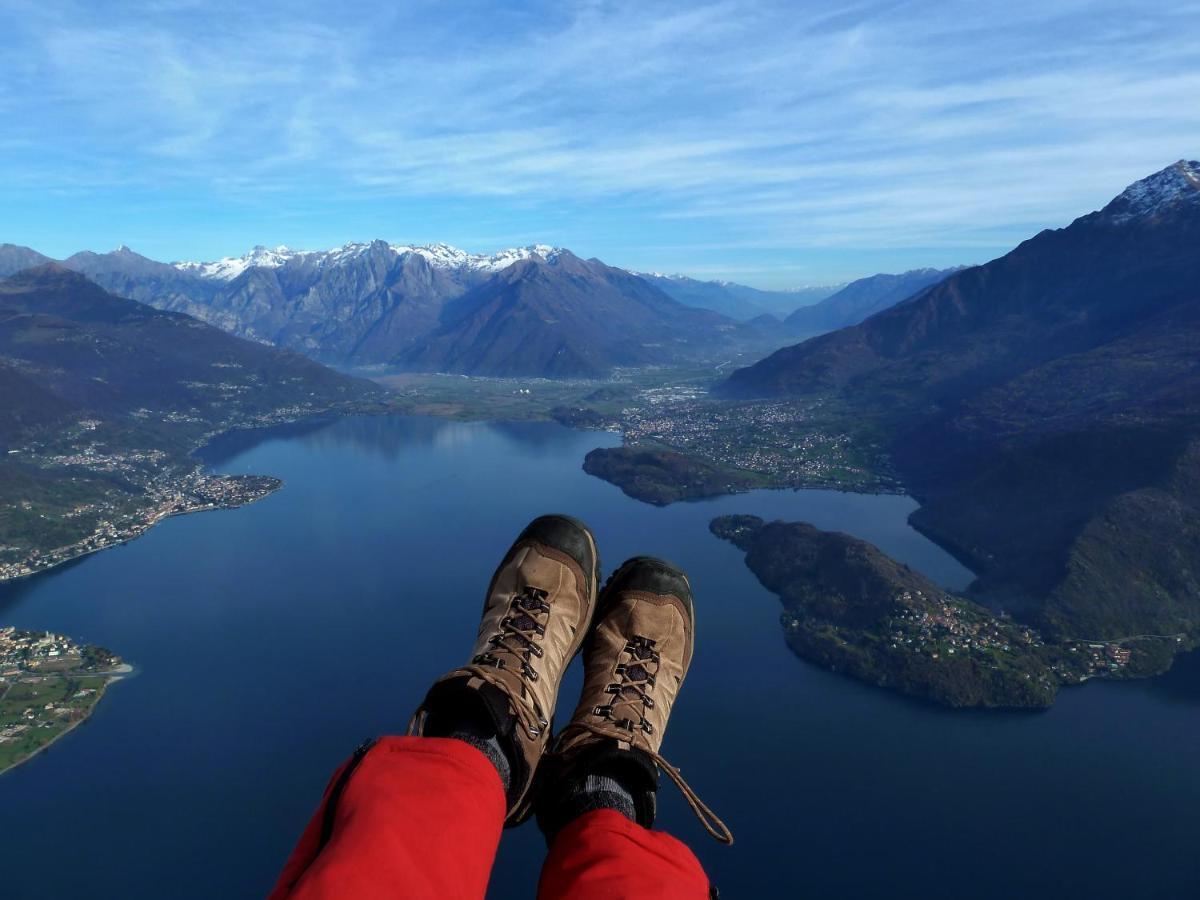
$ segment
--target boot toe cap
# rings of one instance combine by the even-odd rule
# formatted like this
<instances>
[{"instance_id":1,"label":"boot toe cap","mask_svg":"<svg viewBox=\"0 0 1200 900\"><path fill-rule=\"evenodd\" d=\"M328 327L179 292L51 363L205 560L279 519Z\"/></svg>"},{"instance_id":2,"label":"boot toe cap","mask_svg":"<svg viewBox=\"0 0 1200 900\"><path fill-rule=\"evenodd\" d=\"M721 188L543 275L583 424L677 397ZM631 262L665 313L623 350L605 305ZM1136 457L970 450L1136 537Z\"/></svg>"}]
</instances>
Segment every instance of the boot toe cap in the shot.
<instances>
[{"instance_id":1,"label":"boot toe cap","mask_svg":"<svg viewBox=\"0 0 1200 900\"><path fill-rule=\"evenodd\" d=\"M690 605L692 601L690 583L683 572L668 561L652 557L635 557L622 565L612 577L608 589L616 592L633 590L663 595L674 595Z\"/></svg>"},{"instance_id":2,"label":"boot toe cap","mask_svg":"<svg viewBox=\"0 0 1200 900\"><path fill-rule=\"evenodd\" d=\"M532 540L566 554L576 561L587 575L593 575L598 569L594 538L585 524L569 516L558 514L542 515L534 520L524 529L518 541Z\"/></svg>"}]
</instances>

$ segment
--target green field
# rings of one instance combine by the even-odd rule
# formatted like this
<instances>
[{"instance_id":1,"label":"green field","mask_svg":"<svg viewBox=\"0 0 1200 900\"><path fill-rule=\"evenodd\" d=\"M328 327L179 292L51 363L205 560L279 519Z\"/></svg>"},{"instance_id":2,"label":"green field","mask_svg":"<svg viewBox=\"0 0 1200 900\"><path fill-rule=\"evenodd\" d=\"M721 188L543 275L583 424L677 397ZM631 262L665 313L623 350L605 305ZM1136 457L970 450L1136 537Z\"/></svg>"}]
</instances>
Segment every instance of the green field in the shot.
<instances>
[{"instance_id":1,"label":"green field","mask_svg":"<svg viewBox=\"0 0 1200 900\"><path fill-rule=\"evenodd\" d=\"M20 680L3 682L0 687L0 735L5 735L12 729L26 726L19 734L0 740L0 773L24 761L88 716L102 695L109 680L106 676L53 675L42 677L22 676ZM84 697L76 696L82 691L92 691ZM45 709L48 704L54 708Z\"/></svg>"}]
</instances>

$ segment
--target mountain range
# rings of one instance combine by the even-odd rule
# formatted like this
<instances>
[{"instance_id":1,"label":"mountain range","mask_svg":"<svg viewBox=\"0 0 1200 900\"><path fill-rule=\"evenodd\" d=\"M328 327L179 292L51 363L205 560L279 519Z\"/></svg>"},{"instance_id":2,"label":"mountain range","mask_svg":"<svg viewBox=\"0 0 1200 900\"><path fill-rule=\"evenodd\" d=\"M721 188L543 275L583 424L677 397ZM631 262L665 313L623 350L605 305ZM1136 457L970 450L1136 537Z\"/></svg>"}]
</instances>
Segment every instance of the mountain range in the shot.
<instances>
[{"instance_id":1,"label":"mountain range","mask_svg":"<svg viewBox=\"0 0 1200 900\"><path fill-rule=\"evenodd\" d=\"M413 246L376 241L321 251L257 247L243 256L208 262L159 263L124 247L110 253L78 252L62 262L112 292L170 311L184 312L238 336L290 349L334 365L459 372L479 375L602 376L618 366L687 362L744 349L762 355L795 331L776 317L837 292L838 286L772 293L726 282L703 282L681 276L640 275L577 257L566 250L538 244L489 255L470 254L445 244ZM902 291L887 275L853 283L821 305L821 320L833 328L861 310L895 300ZM0 244L0 277L49 260L28 248Z\"/></svg>"},{"instance_id":2,"label":"mountain range","mask_svg":"<svg viewBox=\"0 0 1200 900\"><path fill-rule=\"evenodd\" d=\"M731 375L719 391L729 397L828 397L889 434L891 457L908 487L923 503L911 521L958 554L980 574L974 590L1016 608L1027 608L1054 634L1070 636L1176 635L1181 646L1200 639L1200 162L1183 160L1127 188L1103 208L1059 229L1044 231L993 262L960 271L862 323L791 346Z\"/></svg>"}]
</instances>

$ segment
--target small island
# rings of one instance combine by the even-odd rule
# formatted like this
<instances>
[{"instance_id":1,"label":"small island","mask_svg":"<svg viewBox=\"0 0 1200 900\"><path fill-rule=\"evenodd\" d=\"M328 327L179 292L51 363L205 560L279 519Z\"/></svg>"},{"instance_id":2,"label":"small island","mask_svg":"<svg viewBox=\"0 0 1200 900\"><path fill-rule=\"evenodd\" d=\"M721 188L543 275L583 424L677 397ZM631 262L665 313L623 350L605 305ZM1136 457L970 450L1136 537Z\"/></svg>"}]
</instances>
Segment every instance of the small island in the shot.
<instances>
[{"instance_id":1,"label":"small island","mask_svg":"<svg viewBox=\"0 0 1200 900\"><path fill-rule=\"evenodd\" d=\"M68 637L48 632L19 630L11 626L0 629L0 773L28 760L87 719L111 683L132 671L116 654L102 647L77 644Z\"/></svg>"},{"instance_id":2,"label":"small island","mask_svg":"<svg viewBox=\"0 0 1200 900\"><path fill-rule=\"evenodd\" d=\"M962 597L947 593L923 576L864 541L845 534L823 531L805 523L766 522L755 516L725 516L712 520L710 531L746 551L746 563L763 585L779 596L784 606L781 622L788 646L803 659L874 685L955 708L1045 708L1051 705L1061 684L1077 684L1095 677L1123 677L1141 674L1133 648L1119 642L1049 641L1035 629Z\"/></svg>"}]
</instances>

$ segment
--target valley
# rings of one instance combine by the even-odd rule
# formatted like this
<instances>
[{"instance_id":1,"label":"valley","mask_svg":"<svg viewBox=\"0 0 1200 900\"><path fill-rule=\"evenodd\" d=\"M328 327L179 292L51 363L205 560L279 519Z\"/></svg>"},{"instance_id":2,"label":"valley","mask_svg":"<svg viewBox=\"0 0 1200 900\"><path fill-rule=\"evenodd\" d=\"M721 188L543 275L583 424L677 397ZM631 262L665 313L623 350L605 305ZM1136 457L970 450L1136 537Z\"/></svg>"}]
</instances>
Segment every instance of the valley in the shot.
<instances>
[{"instance_id":1,"label":"valley","mask_svg":"<svg viewBox=\"0 0 1200 900\"><path fill-rule=\"evenodd\" d=\"M495 900L673 896L882 900L1177 900L1200 885L1200 131L1200 3L1035 1L1001 4L737 2L328 3L16 2L0 5L0 639L0 900L443 897Z\"/></svg>"},{"instance_id":2,"label":"valley","mask_svg":"<svg viewBox=\"0 0 1200 900\"><path fill-rule=\"evenodd\" d=\"M1180 162L1133 185L1102 210L1037 236L986 266L871 276L816 296L781 321L770 313L747 319L750 303L783 302L730 285L639 275L540 244L483 257L442 245L354 244L330 252L264 251L209 264L160 264L123 249L111 254L76 254L67 264L160 305L181 306L259 342L244 341L176 312L163 312L108 294L74 271L48 263L3 281L0 372L28 402L6 410L0 578L25 575L135 536L167 515L254 501L279 486L268 477L232 479L208 475L190 454L220 434L348 412L403 413L467 420L553 420L579 429L619 431L622 445L596 448L579 461L585 471L657 506L768 487L911 494L921 501L912 523L977 572L969 600L1005 609L1056 645L1068 640L1116 641L1137 634L1174 635L1173 642L1138 644L1129 671L1148 675L1166 669L1174 652L1200 644L1200 592L1188 563L1200 550L1195 376L1197 163ZM255 302L232 307L204 291L251 290ZM742 303L740 320L675 299L670 293L714 306ZM27 248L4 245L0 265L37 262ZM253 287L264 279L305 299L299 306ZM792 332L823 328L828 332L775 350ZM340 336L307 326L304 315L344 330ZM316 362L333 358L354 374L340 374ZM157 329L164 339L147 355L145 339ZM281 314L280 331L262 332L262 323Z\"/></svg>"}]
</instances>

